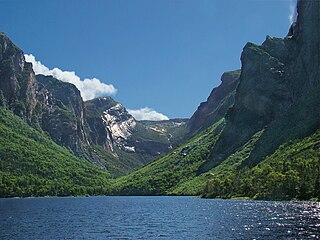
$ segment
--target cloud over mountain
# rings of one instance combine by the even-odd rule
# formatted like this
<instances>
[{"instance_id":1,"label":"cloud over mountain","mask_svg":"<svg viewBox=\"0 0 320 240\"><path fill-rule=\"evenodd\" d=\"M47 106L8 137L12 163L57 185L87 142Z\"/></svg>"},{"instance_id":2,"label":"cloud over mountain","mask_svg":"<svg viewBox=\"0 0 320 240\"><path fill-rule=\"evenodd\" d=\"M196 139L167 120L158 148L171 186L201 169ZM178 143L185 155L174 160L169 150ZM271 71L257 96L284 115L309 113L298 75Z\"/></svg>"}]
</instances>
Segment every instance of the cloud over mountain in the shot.
<instances>
[{"instance_id":1,"label":"cloud over mountain","mask_svg":"<svg viewBox=\"0 0 320 240\"><path fill-rule=\"evenodd\" d=\"M138 110L127 109L128 112L137 120L149 120L154 121L169 120L169 118L163 114L156 111L150 108L146 107L145 108L137 109Z\"/></svg>"},{"instance_id":2,"label":"cloud over mountain","mask_svg":"<svg viewBox=\"0 0 320 240\"><path fill-rule=\"evenodd\" d=\"M79 90L84 101L92 99L97 97L104 96L114 95L117 91L117 90L112 84L108 84L102 83L99 79L95 78L87 79L82 79L73 71L64 71L58 68L50 69L44 65L39 61L37 61L35 57L31 54L24 54L25 58L27 62L31 62L33 65L33 69L36 75L37 74L50 75L62 81L71 83L75 85Z\"/></svg>"}]
</instances>

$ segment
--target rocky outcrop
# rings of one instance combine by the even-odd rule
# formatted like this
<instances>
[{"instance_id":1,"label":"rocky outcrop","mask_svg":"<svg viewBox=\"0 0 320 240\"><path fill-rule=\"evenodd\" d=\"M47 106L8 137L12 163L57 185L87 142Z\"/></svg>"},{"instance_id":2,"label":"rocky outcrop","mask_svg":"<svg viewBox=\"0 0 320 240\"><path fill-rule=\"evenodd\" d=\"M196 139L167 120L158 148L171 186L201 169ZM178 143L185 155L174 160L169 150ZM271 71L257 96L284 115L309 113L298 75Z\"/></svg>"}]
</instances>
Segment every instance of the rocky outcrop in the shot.
<instances>
[{"instance_id":1,"label":"rocky outcrop","mask_svg":"<svg viewBox=\"0 0 320 240\"><path fill-rule=\"evenodd\" d=\"M6 106L10 109L16 114L30 123L31 123L34 109L36 105L36 94L37 84L34 73L32 69L32 64L26 62L23 55L23 52L12 43L11 40L2 33L0 33L0 94L6 101Z\"/></svg>"},{"instance_id":2,"label":"rocky outcrop","mask_svg":"<svg viewBox=\"0 0 320 240\"><path fill-rule=\"evenodd\" d=\"M225 129L222 134L221 140L217 144L217 152L228 155L245 142L256 132L260 130L276 118L280 114L292 104L292 100L293 93L288 79L284 78L285 64L281 59L271 55L269 48L265 48L264 45L260 46L250 43L244 47L241 57L242 66L241 71L240 82L237 89L235 103L228 113L227 118L227 124ZM279 44L282 48L282 42L277 40L273 44L268 36L266 41L271 50L270 45L275 45L277 49Z\"/></svg>"},{"instance_id":3,"label":"rocky outcrop","mask_svg":"<svg viewBox=\"0 0 320 240\"><path fill-rule=\"evenodd\" d=\"M193 115L188 123L189 131L189 135L194 135L212 125L219 120L224 117L228 109L234 104L235 92L239 82L240 70L225 72L221 77L221 84L217 87L213 89L206 102L201 103L197 110Z\"/></svg>"},{"instance_id":4,"label":"rocky outcrop","mask_svg":"<svg viewBox=\"0 0 320 240\"><path fill-rule=\"evenodd\" d=\"M126 142L131 135L137 123L135 119L131 116L123 106L122 104L118 103L117 104L108 109L107 109L103 112L102 119L105 126L108 132L111 133L111 138L114 143L123 150L126 151L131 152L135 152L135 151L134 147L130 146L128 146Z\"/></svg>"},{"instance_id":5,"label":"rocky outcrop","mask_svg":"<svg viewBox=\"0 0 320 240\"><path fill-rule=\"evenodd\" d=\"M132 132L136 124L135 120L120 103L118 103L110 97L102 97L85 102L86 112L87 112L86 119L90 133L90 137L93 144L97 144L103 146L105 150L109 151L116 155L114 149L114 145L124 151L131 152L135 151L134 147L128 146L126 141L132 134Z\"/></svg>"},{"instance_id":6,"label":"rocky outcrop","mask_svg":"<svg viewBox=\"0 0 320 240\"><path fill-rule=\"evenodd\" d=\"M34 127L38 129L47 132L55 142L72 150L78 154L82 151L81 145L87 142L84 126L84 111L83 102L79 91L74 85L60 81L50 76L35 75L31 63L25 61L23 52L12 43L10 39L2 33L0 35L0 96L3 106L11 110L17 115Z\"/></svg>"},{"instance_id":7,"label":"rocky outcrop","mask_svg":"<svg viewBox=\"0 0 320 240\"><path fill-rule=\"evenodd\" d=\"M88 126L91 143L103 146L105 150L109 151L115 156L122 157L123 152L131 154L131 157L136 158L134 157L142 158L141 153L145 162L149 162L156 157L171 150L177 139L172 136L173 129L180 127L186 123L186 120L166 121L157 122L147 121L136 121L127 111L123 105L115 101L110 97L102 97L85 102L86 118L86 122Z\"/></svg>"},{"instance_id":8,"label":"rocky outcrop","mask_svg":"<svg viewBox=\"0 0 320 240\"><path fill-rule=\"evenodd\" d=\"M85 126L84 119L84 105L79 90L72 84L60 81L50 76L37 75L36 78L38 82L38 90L37 97L38 101L37 108L37 113L42 130L46 131L56 143L69 148L78 154L83 150L81 145L88 143L84 127Z\"/></svg>"},{"instance_id":9,"label":"rocky outcrop","mask_svg":"<svg viewBox=\"0 0 320 240\"><path fill-rule=\"evenodd\" d=\"M307 136L319 128L319 52L320 48L319 41L319 1L299 0L298 5L298 18L291 28L287 37L283 38L272 38L268 36L261 46L249 43L244 47L241 57L242 64L240 82L236 92L235 103L226 116L226 125L219 140L211 152L210 159L202 166L201 171L205 171L217 165L251 138L254 133L264 128L264 132L244 165L257 163L264 157L274 151L279 145L290 140Z\"/></svg>"},{"instance_id":10,"label":"rocky outcrop","mask_svg":"<svg viewBox=\"0 0 320 240\"><path fill-rule=\"evenodd\" d=\"M105 151L112 153L113 151L113 146L111 137L111 133L107 131L102 120L102 114L104 110L109 108L115 105L117 103L113 99L109 97L99 98L84 102L86 114L86 122L87 126L86 127L90 141L91 145L97 145L102 146Z\"/></svg>"}]
</instances>

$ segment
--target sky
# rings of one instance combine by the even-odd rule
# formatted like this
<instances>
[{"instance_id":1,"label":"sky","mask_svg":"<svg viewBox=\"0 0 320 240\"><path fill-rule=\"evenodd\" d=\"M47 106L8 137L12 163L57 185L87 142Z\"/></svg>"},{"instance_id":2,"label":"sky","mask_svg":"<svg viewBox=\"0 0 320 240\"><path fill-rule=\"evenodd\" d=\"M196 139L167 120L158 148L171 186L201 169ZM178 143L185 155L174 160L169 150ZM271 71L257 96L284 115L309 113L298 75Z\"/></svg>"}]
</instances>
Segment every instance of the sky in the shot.
<instances>
[{"instance_id":1,"label":"sky","mask_svg":"<svg viewBox=\"0 0 320 240\"><path fill-rule=\"evenodd\" d=\"M27 60L33 62L35 72L54 76L63 81L71 82L77 86L85 100L100 96L109 95L122 104L138 119L162 120L169 118L190 118L201 102L205 101L213 88L220 84L222 72L241 68L240 58L243 47L249 41L260 45L267 35L283 38L287 33L293 18L296 0L67 0L20 0L0 0L0 31L4 32L26 55Z\"/></svg>"}]
</instances>

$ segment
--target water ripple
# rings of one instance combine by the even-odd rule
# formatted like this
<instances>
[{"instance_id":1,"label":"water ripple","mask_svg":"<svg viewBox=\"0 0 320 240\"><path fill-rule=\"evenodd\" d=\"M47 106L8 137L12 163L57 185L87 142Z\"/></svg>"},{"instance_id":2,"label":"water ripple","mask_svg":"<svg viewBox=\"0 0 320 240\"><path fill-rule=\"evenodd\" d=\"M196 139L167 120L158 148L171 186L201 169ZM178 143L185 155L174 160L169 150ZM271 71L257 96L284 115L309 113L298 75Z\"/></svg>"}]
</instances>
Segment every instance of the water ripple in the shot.
<instances>
[{"instance_id":1,"label":"water ripple","mask_svg":"<svg viewBox=\"0 0 320 240\"><path fill-rule=\"evenodd\" d=\"M226 200L200 199L189 197L91 197L87 198L46 198L24 199L0 199L0 239L117 239L320 239L320 203L314 202L281 202Z\"/></svg>"}]
</instances>

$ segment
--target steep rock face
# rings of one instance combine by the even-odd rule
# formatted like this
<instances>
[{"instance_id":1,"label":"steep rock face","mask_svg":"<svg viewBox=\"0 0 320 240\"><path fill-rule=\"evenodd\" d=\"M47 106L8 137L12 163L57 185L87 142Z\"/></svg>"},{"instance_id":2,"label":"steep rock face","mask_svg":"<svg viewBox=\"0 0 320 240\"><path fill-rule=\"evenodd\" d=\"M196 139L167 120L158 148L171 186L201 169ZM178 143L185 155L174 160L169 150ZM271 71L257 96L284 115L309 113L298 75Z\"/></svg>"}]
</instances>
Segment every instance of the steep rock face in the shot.
<instances>
[{"instance_id":1,"label":"steep rock face","mask_svg":"<svg viewBox=\"0 0 320 240\"><path fill-rule=\"evenodd\" d=\"M79 91L74 85L57 80L52 77L39 75L35 76L31 63L25 61L23 52L12 43L10 39L1 33L0 36L0 93L1 105L11 110L17 115L34 127L46 131L55 142L71 149L76 153L81 153L81 142L86 142L84 130L84 117L83 102Z\"/></svg>"},{"instance_id":2,"label":"steep rock face","mask_svg":"<svg viewBox=\"0 0 320 240\"><path fill-rule=\"evenodd\" d=\"M128 146L126 142L131 135L136 125L137 124L135 119L131 116L123 106L122 104L118 103L117 104L108 109L107 109L103 112L102 119L106 128L109 133L111 133L111 137L112 141L116 143L116 145L122 149L122 150L130 152L135 152L135 150L133 146Z\"/></svg>"},{"instance_id":3,"label":"steep rock face","mask_svg":"<svg viewBox=\"0 0 320 240\"><path fill-rule=\"evenodd\" d=\"M94 144L102 145L105 150L113 152L115 154L113 146L116 146L122 150L130 152L134 152L135 151L133 147L127 145L126 141L131 135L136 123L135 119L131 116L121 104L116 102L110 97L102 97L85 102L86 111L87 113L86 120L88 124L90 131L90 135L92 140Z\"/></svg>"},{"instance_id":4,"label":"steep rock face","mask_svg":"<svg viewBox=\"0 0 320 240\"><path fill-rule=\"evenodd\" d=\"M136 121L127 111L122 104L115 101L110 97L102 97L85 102L86 120L89 129L90 141L94 144L103 146L106 151L109 151L120 158L127 157L129 155L123 156L123 153L128 153L141 159L145 162L149 162L153 158L169 151L172 149L172 145L175 140L170 135L173 130L181 125L185 124L185 120L177 121L182 123L162 122Z\"/></svg>"},{"instance_id":5,"label":"steep rock face","mask_svg":"<svg viewBox=\"0 0 320 240\"><path fill-rule=\"evenodd\" d=\"M37 84L34 73L32 69L32 64L25 62L23 52L12 43L11 40L2 33L0 33L0 94L4 100L2 104L14 111L14 113L31 123L32 119L33 111L36 105L36 94Z\"/></svg>"},{"instance_id":6,"label":"steep rock face","mask_svg":"<svg viewBox=\"0 0 320 240\"><path fill-rule=\"evenodd\" d=\"M244 48L241 58L242 66L239 87L238 85L234 107L227 114L227 125L222 134L223 141L218 141L217 147L221 142L221 148L216 152L223 152L223 154L229 154L249 139L253 134L261 129L272 121L288 107L292 102L292 91L288 80L283 77L285 65L280 59L272 56L264 46L258 46L249 42ZM266 42L271 40L267 38Z\"/></svg>"},{"instance_id":7,"label":"steep rock face","mask_svg":"<svg viewBox=\"0 0 320 240\"><path fill-rule=\"evenodd\" d=\"M110 97L101 97L88 101L84 102L85 108L85 127L91 150L89 154L92 161L99 165L104 166L112 173L116 176L123 175L134 169L138 168L151 161L160 155L169 152L179 139L180 133L185 124L187 120L173 120L156 122L148 121L136 121L127 111L123 105L117 102Z\"/></svg>"},{"instance_id":8,"label":"steep rock face","mask_svg":"<svg viewBox=\"0 0 320 240\"><path fill-rule=\"evenodd\" d=\"M298 15L297 22L292 25L292 35L289 34L284 40L289 50L289 60L285 65L284 78L289 81L293 94L293 103L274 121L269 124L261 138L257 143L255 148L250 156L244 164L256 164L261 158L266 156L273 152L280 144L299 138L303 138L312 134L320 127L320 44L319 40L320 28L320 1L298 0Z\"/></svg>"},{"instance_id":9,"label":"steep rock face","mask_svg":"<svg viewBox=\"0 0 320 240\"><path fill-rule=\"evenodd\" d=\"M295 89L303 90L304 88L308 88L318 86L319 82L320 62L319 64L320 54L319 38L320 30L320 2L318 1L298 0L298 19L296 24L294 24L293 36L291 36L293 42L295 42L295 54L294 54L296 61L293 62L290 69L292 71L292 75L295 79L294 83ZM298 79L304 79L307 81L298 81Z\"/></svg>"},{"instance_id":10,"label":"steep rock face","mask_svg":"<svg viewBox=\"0 0 320 240\"><path fill-rule=\"evenodd\" d=\"M99 98L88 101L84 103L86 114L86 120L89 137L91 144L96 145L102 146L105 151L112 153L113 151L113 146L112 141L111 134L106 128L102 119L102 113L106 110L117 104L112 98L108 97L103 98Z\"/></svg>"},{"instance_id":11,"label":"steep rock face","mask_svg":"<svg viewBox=\"0 0 320 240\"><path fill-rule=\"evenodd\" d=\"M80 153L82 149L81 147L82 143L87 143L87 141L84 126L84 108L82 99L79 90L72 84L60 81L51 76L36 75L36 78L38 82L38 92L37 96L38 100L37 111L39 118L41 128L48 133L54 141L60 145L71 148L76 153Z\"/></svg>"},{"instance_id":12,"label":"steep rock face","mask_svg":"<svg viewBox=\"0 0 320 240\"><path fill-rule=\"evenodd\" d=\"M163 121L137 121L129 114L124 106L114 100L110 97L101 97L84 102L85 108L85 116L86 132L92 149L95 149L89 153L92 160L100 165L106 165L112 168L118 168L113 172L117 175L126 173L135 168L140 167L163 154L167 153L181 141L181 136L185 133L184 128L188 120L182 119ZM102 155L108 154L114 158L110 161L101 159L101 147L103 151Z\"/></svg>"},{"instance_id":13,"label":"steep rock face","mask_svg":"<svg viewBox=\"0 0 320 240\"><path fill-rule=\"evenodd\" d=\"M235 96L235 91L237 86L238 86L240 74L240 69L239 70L226 72L221 76L221 84L217 87L213 89L206 102L201 103L197 110L193 115L188 123L188 126L190 130L190 135L194 135L212 125L219 120L224 117L228 109L233 105Z\"/></svg>"},{"instance_id":14,"label":"steep rock face","mask_svg":"<svg viewBox=\"0 0 320 240\"><path fill-rule=\"evenodd\" d=\"M287 37L283 39L267 37L266 41L260 46L250 43L245 46L241 58L242 65L239 85L237 89L234 107L228 111L226 118L227 122L219 140L211 152L210 159L202 166L201 171L205 171L215 166L251 138L253 134L260 130L265 129L264 133L256 144L255 148L245 164L257 163L265 156L271 153L281 144L292 139L300 138L309 135L319 127L319 47L319 1L302 1L298 1L298 20L292 27Z\"/></svg>"}]
</instances>

